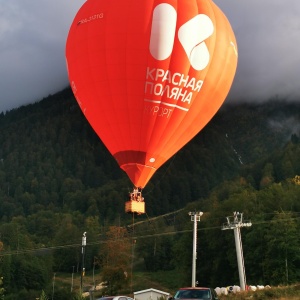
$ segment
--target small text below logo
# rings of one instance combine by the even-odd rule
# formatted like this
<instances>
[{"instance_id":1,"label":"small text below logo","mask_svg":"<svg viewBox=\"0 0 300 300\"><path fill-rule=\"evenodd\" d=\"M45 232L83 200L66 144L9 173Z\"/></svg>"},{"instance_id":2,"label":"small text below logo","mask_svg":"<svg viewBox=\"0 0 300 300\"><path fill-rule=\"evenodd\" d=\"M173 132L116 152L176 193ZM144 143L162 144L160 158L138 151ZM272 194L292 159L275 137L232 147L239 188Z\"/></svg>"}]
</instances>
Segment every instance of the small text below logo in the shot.
<instances>
[{"instance_id":1,"label":"small text below logo","mask_svg":"<svg viewBox=\"0 0 300 300\"><path fill-rule=\"evenodd\" d=\"M177 108L184 111L188 111L189 109L178 105L165 102L159 100L145 99L144 100L145 102L149 102L157 104L162 104L166 106L172 107L173 108Z\"/></svg>"}]
</instances>

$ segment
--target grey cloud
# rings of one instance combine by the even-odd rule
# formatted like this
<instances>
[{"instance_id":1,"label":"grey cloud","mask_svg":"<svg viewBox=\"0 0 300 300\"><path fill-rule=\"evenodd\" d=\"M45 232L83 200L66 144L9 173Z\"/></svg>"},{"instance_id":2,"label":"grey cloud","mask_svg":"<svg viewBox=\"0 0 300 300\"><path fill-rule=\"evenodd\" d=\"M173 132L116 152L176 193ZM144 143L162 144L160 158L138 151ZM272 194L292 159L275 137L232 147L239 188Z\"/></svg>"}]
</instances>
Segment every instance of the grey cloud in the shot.
<instances>
[{"instance_id":1,"label":"grey cloud","mask_svg":"<svg viewBox=\"0 0 300 300\"><path fill-rule=\"evenodd\" d=\"M249 1L219 0L216 2L226 15L230 21L236 35L239 52L239 60L237 72L229 97L233 101L238 101L242 99L259 101L266 100L277 96L292 99L298 99L300 94L300 87L299 83L300 73L300 56L296 45L300 45L300 3L296 0L285 1L283 0L266 0L262 1L256 0Z\"/></svg>"}]
</instances>

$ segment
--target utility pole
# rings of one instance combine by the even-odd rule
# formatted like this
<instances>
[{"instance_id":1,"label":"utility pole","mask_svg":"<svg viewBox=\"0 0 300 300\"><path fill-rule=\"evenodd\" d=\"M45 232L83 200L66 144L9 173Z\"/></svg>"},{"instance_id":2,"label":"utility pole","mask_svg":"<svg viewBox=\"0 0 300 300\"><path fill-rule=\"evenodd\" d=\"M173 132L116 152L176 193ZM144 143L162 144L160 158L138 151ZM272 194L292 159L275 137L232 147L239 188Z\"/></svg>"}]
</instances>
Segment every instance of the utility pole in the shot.
<instances>
[{"instance_id":1,"label":"utility pole","mask_svg":"<svg viewBox=\"0 0 300 300\"><path fill-rule=\"evenodd\" d=\"M95 257L94 255L93 266L93 289L95 289Z\"/></svg>"},{"instance_id":2,"label":"utility pole","mask_svg":"<svg viewBox=\"0 0 300 300\"><path fill-rule=\"evenodd\" d=\"M195 287L196 285L196 268L197 250L197 222L200 222L200 218L203 214L203 212L189 212L189 214L191 217L191 221L194 222L193 237L193 249L192 268L192 287Z\"/></svg>"},{"instance_id":3,"label":"utility pole","mask_svg":"<svg viewBox=\"0 0 300 300\"><path fill-rule=\"evenodd\" d=\"M55 272L53 276L52 289L52 300L54 299L54 295L55 285L55 278L56 274Z\"/></svg>"},{"instance_id":4,"label":"utility pole","mask_svg":"<svg viewBox=\"0 0 300 300\"><path fill-rule=\"evenodd\" d=\"M73 266L72 275L71 288L71 293L73 291L73 287L74 275L74 270L75 266Z\"/></svg>"},{"instance_id":5,"label":"utility pole","mask_svg":"<svg viewBox=\"0 0 300 300\"><path fill-rule=\"evenodd\" d=\"M252 225L251 221L243 222L243 213L235 212L233 214L233 220L232 217L226 217L227 221L227 223L223 224L222 229L222 230L233 229L234 231L235 242L237 259L239 275L240 284L241 290L245 291L246 287L246 277L244 264L243 253L242 242L240 228L243 227L251 227Z\"/></svg>"},{"instance_id":6,"label":"utility pole","mask_svg":"<svg viewBox=\"0 0 300 300\"><path fill-rule=\"evenodd\" d=\"M82 264L81 279L80 290L82 294L83 291L83 278L85 274L85 270L84 263L85 254L86 238L86 232L83 233L82 242Z\"/></svg>"}]
</instances>

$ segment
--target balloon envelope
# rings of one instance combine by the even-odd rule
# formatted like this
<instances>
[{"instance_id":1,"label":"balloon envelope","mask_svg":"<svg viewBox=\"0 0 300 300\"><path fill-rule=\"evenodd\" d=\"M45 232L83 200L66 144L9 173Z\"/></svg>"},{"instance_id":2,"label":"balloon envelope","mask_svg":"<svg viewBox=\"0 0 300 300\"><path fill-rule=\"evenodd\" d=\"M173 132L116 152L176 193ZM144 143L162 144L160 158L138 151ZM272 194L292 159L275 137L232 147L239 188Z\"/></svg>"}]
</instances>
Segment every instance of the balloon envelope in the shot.
<instances>
[{"instance_id":1,"label":"balloon envelope","mask_svg":"<svg viewBox=\"0 0 300 300\"><path fill-rule=\"evenodd\" d=\"M233 80L237 64L237 45L231 26L222 12L211 0L87 0L79 10L71 26L66 45L67 68L71 87L78 103L90 124L121 167L128 175L135 186L144 187L158 168L197 134L211 119L225 100Z\"/></svg>"}]
</instances>

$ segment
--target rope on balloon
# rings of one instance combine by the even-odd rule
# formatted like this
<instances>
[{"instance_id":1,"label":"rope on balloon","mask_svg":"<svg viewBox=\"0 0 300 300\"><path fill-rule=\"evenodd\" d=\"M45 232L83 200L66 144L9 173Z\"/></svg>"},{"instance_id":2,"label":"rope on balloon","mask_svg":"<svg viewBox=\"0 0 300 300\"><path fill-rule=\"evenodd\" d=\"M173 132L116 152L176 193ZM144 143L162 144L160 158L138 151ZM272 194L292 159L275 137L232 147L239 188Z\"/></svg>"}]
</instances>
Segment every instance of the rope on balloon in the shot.
<instances>
[{"instance_id":1,"label":"rope on balloon","mask_svg":"<svg viewBox=\"0 0 300 300\"><path fill-rule=\"evenodd\" d=\"M147 191L144 195L148 195L148 194L152 193L152 192L156 186L158 186L162 180L166 175L170 168L172 166L177 154L178 153L174 154L172 158L171 158L168 166L160 178L151 189Z\"/></svg>"}]
</instances>

